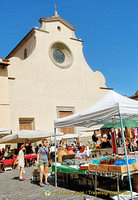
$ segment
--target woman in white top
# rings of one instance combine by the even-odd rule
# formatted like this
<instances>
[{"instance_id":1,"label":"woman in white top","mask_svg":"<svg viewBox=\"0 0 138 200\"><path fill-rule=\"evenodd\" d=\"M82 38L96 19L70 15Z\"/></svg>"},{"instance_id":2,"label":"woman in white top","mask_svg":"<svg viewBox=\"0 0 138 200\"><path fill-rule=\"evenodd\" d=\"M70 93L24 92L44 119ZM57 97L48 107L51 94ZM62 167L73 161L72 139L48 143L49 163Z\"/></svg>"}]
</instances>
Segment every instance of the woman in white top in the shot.
<instances>
[{"instance_id":1,"label":"woman in white top","mask_svg":"<svg viewBox=\"0 0 138 200\"><path fill-rule=\"evenodd\" d=\"M18 165L20 169L20 175L19 179L20 181L24 181L25 180L22 175L23 175L24 165L24 155L25 145L22 145L19 151L19 153L17 158L18 162Z\"/></svg>"}]
</instances>

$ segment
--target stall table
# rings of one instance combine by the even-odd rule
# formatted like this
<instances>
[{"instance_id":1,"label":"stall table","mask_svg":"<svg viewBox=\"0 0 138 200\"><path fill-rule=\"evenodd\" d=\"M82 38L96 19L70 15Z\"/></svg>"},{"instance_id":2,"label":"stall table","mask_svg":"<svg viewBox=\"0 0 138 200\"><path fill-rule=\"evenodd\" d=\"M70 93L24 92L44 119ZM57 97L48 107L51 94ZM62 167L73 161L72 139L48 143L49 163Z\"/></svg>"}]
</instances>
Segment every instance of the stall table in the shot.
<instances>
[{"instance_id":1,"label":"stall table","mask_svg":"<svg viewBox=\"0 0 138 200\"><path fill-rule=\"evenodd\" d=\"M17 157L13 157L12 159L6 159L0 160L0 163L3 163L3 168L9 167L13 167L14 161L15 161ZM34 159L38 158L37 157L37 155L35 154L28 154L30 155L26 155L25 154L24 159L28 161L30 167L31 164L33 164Z\"/></svg>"},{"instance_id":2,"label":"stall table","mask_svg":"<svg viewBox=\"0 0 138 200\"><path fill-rule=\"evenodd\" d=\"M17 157L14 157L11 159L0 160L0 164L1 162L3 164L2 169L6 169L7 168L12 169L13 168L13 164L16 158Z\"/></svg>"},{"instance_id":3,"label":"stall table","mask_svg":"<svg viewBox=\"0 0 138 200\"><path fill-rule=\"evenodd\" d=\"M28 166L32 165L32 163L33 165L36 159L37 159L37 155L35 154L29 154L24 156L25 161L25 165Z\"/></svg>"},{"instance_id":4,"label":"stall table","mask_svg":"<svg viewBox=\"0 0 138 200\"><path fill-rule=\"evenodd\" d=\"M119 187L119 180L122 180L123 182L124 177L127 177L128 175L128 173L126 172L122 173L110 172L99 171L93 170L89 170L89 172L88 173L93 175L95 178L94 186L95 190L95 194L97 197L96 193L97 195L97 191L101 191L111 193L111 191L109 190L107 190L103 188L97 187L97 179L98 175L100 177L107 177L112 179L116 179L116 184L117 188L116 186L117 190L118 198L119 200L119 190L120 192ZM131 170L130 175L138 174L138 170L134 170L136 171L132 171Z\"/></svg>"},{"instance_id":5,"label":"stall table","mask_svg":"<svg viewBox=\"0 0 138 200\"><path fill-rule=\"evenodd\" d=\"M61 166L57 166L57 173L61 174L63 179L62 181L63 181L64 186L68 186L69 180L69 176L70 174L85 175L86 174L86 170L80 170L80 169L70 165L71 166L59 165ZM55 172L55 167L53 164L52 168L52 172Z\"/></svg>"},{"instance_id":6,"label":"stall table","mask_svg":"<svg viewBox=\"0 0 138 200\"><path fill-rule=\"evenodd\" d=\"M57 166L57 172L71 174L86 174L86 170L80 170L79 168L75 168L70 166L60 165L62 166ZM52 166L52 171L55 171L55 166Z\"/></svg>"},{"instance_id":7,"label":"stall table","mask_svg":"<svg viewBox=\"0 0 138 200\"><path fill-rule=\"evenodd\" d=\"M112 154L113 153L113 149L111 148L103 148L101 149L95 149L91 150L91 159L94 157L96 157L98 153L101 157L102 152L103 153L107 153L106 152L109 154Z\"/></svg>"},{"instance_id":8,"label":"stall table","mask_svg":"<svg viewBox=\"0 0 138 200\"><path fill-rule=\"evenodd\" d=\"M113 191L116 192L118 195L118 200L119 198L119 191L120 193L119 187L119 183L120 179L122 182L124 179L124 177L128 177L128 175L127 171L125 172L116 172L102 171L87 169L89 170L81 170L78 168L76 168L72 166L59 165L61 166L57 166L57 173L63 173L64 175L64 180L66 183L67 186L68 184L68 174L73 174L84 175L84 177L90 176L91 174L92 178L90 179L95 181L92 181L94 185L95 192L95 196L97 196L97 191L105 192L111 194L112 191L110 190L104 189L106 188L97 187L97 177L105 177L116 180L116 185L117 191ZM130 171L130 175L138 174L138 170L137 169L135 170ZM52 170L54 173L55 169L55 166L52 166ZM102 169L104 169L103 167Z\"/></svg>"}]
</instances>

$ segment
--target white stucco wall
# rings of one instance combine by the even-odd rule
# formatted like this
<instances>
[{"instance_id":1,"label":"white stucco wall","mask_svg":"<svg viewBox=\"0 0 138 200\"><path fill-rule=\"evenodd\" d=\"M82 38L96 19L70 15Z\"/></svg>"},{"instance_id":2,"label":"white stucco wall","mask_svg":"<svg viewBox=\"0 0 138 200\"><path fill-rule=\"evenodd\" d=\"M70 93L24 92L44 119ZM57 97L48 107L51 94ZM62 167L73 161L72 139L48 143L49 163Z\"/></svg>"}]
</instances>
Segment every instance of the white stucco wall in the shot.
<instances>
[{"instance_id":1,"label":"white stucco wall","mask_svg":"<svg viewBox=\"0 0 138 200\"><path fill-rule=\"evenodd\" d=\"M10 111L9 107L8 94L8 82L7 67L4 68L0 66L0 128L4 128L6 129L10 128Z\"/></svg>"},{"instance_id":2,"label":"white stucco wall","mask_svg":"<svg viewBox=\"0 0 138 200\"><path fill-rule=\"evenodd\" d=\"M19 118L35 118L35 129L38 129L50 131L54 129L54 119L57 119L57 106L74 107L76 113L90 106L100 99L104 95L106 91L100 89L100 87L105 87L105 80L103 76L100 72L93 72L86 62L82 50L82 44L80 41L69 39L73 37L76 38L73 31L60 22L48 22L46 25L48 33L44 31L35 30L35 34L36 42L35 48L31 55L26 59L22 61L22 57L24 48L29 48L29 44L32 45L32 40L34 43L34 36L23 45L10 60L10 65L8 68L8 75L15 78L15 80L9 80L9 95L10 107L11 127L13 131L19 130ZM66 69L62 69L56 66L51 60L49 56L49 49L52 43L57 42L57 41L66 44L71 51L73 58L73 62L71 66ZM57 31L57 26L61 26L61 31Z\"/></svg>"}]
</instances>

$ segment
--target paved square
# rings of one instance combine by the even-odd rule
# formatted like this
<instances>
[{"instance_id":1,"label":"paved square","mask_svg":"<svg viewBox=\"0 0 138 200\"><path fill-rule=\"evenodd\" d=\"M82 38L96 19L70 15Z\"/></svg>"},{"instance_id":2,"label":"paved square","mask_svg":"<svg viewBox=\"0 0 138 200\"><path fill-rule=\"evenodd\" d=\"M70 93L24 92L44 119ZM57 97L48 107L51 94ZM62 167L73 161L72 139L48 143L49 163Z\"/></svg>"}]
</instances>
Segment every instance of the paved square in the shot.
<instances>
[{"instance_id":1,"label":"paved square","mask_svg":"<svg viewBox=\"0 0 138 200\"><path fill-rule=\"evenodd\" d=\"M18 169L14 169L10 171L6 171L2 173L0 173L0 200L45 200L49 199L54 200L73 200L71 199L80 200L85 200L83 199L94 200L98 199L100 200L100 198L96 198L92 196L83 194L80 193L82 192L71 191L73 190L66 189L59 187L55 188L53 179L51 179L49 180L50 184L49 186L45 186L42 188L37 184L32 183L31 178L32 176L31 171L31 167L27 167L29 168L25 168L25 172L24 176L26 179L25 181L21 182L18 178L19 174L19 170Z\"/></svg>"}]
</instances>

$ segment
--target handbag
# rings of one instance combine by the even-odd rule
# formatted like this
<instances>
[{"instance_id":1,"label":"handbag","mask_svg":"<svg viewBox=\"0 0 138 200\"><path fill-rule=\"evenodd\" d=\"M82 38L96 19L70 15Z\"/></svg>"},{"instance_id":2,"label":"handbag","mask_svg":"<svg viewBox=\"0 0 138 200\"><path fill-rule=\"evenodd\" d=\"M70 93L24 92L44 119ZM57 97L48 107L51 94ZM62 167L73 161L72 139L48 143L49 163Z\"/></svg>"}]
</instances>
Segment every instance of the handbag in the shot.
<instances>
[{"instance_id":1,"label":"handbag","mask_svg":"<svg viewBox=\"0 0 138 200\"><path fill-rule=\"evenodd\" d=\"M18 164L18 159L16 158L13 164L14 164L14 166Z\"/></svg>"}]
</instances>

